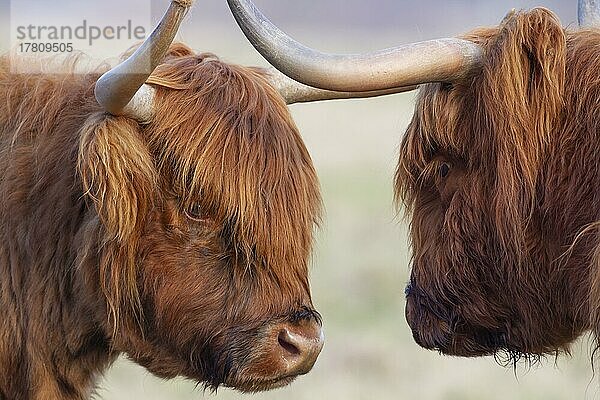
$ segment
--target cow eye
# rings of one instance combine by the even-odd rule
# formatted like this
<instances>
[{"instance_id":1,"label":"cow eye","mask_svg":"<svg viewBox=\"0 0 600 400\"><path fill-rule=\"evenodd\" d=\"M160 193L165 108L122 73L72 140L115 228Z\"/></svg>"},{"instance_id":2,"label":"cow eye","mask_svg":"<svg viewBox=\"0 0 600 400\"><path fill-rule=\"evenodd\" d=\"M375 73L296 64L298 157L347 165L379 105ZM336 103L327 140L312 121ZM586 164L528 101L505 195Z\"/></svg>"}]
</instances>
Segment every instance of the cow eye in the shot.
<instances>
[{"instance_id":1,"label":"cow eye","mask_svg":"<svg viewBox=\"0 0 600 400\"><path fill-rule=\"evenodd\" d=\"M200 204L201 203L194 203L185 210L185 213L188 218L195 221L202 221L206 219L207 218Z\"/></svg>"},{"instance_id":2,"label":"cow eye","mask_svg":"<svg viewBox=\"0 0 600 400\"><path fill-rule=\"evenodd\" d=\"M448 175L450 171L451 166L447 163L442 163L439 167L439 174L441 178L446 178Z\"/></svg>"}]
</instances>

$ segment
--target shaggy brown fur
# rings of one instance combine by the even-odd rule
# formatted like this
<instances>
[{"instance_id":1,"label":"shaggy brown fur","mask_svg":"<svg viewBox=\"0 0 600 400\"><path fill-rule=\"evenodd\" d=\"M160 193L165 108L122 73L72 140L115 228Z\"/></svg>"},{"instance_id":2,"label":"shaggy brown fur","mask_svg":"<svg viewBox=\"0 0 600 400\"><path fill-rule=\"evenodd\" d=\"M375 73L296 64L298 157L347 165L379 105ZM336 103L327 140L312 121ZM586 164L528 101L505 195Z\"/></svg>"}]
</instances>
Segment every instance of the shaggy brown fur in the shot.
<instances>
[{"instance_id":1,"label":"shaggy brown fur","mask_svg":"<svg viewBox=\"0 0 600 400\"><path fill-rule=\"evenodd\" d=\"M93 99L93 86L99 74L50 76L11 75L7 58L0 61L0 336L0 399L88 399L96 379L122 352L160 377L186 376L214 388L223 383L244 390L262 390L292 381L293 376L277 376L283 360L271 357L265 339L279 322L319 321L311 303L307 268L314 225L319 220L320 200L318 184L313 165L283 101L259 70L225 64L209 54L196 55L183 45L175 45L150 80L157 88L157 116L146 127L126 118L105 115Z\"/></svg>"},{"instance_id":2,"label":"shaggy brown fur","mask_svg":"<svg viewBox=\"0 0 600 400\"><path fill-rule=\"evenodd\" d=\"M594 30L564 31L554 13L538 7L530 11L509 14L497 28L479 29L467 35L467 39L481 44L484 50L483 69L465 81L452 84L428 84L421 89L412 121L402 142L396 178L396 193L411 214L412 274L407 290L407 318L418 344L448 354L469 356L506 354L512 363L522 356L533 357L568 350L569 343L588 329L600 335L600 249L597 223L600 219L600 90L600 32Z\"/></svg>"}]
</instances>

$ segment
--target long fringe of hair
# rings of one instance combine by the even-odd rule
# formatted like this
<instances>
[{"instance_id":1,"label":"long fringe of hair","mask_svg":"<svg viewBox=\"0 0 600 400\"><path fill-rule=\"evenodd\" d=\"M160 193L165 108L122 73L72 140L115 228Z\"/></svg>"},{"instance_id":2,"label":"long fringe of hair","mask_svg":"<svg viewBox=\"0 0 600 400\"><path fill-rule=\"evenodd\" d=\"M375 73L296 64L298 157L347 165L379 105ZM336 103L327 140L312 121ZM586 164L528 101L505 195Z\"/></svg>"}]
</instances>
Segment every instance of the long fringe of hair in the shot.
<instances>
[{"instance_id":1,"label":"long fringe of hair","mask_svg":"<svg viewBox=\"0 0 600 400\"><path fill-rule=\"evenodd\" d=\"M147 82L157 87L156 114L152 122L144 126L126 118L96 113L90 116L81 130L79 165L85 191L93 201L106 230L100 270L102 287L108 298L114 321L118 321L123 309L134 310L133 316L141 315L139 296L136 285L136 254L144 224L144 218L160 198L157 187L171 191L179 199L182 210L198 206L223 229L223 238L234 251L238 261L272 270L275 277L294 274L306 281L306 264L312 244L312 232L320 217L321 204L317 177L309 155L281 97L269 84L261 70L223 63L211 54L196 54L182 44L175 44Z\"/></svg>"},{"instance_id":2,"label":"long fringe of hair","mask_svg":"<svg viewBox=\"0 0 600 400\"><path fill-rule=\"evenodd\" d=\"M566 59L566 36L556 16L546 9L537 8L528 12L516 12L509 14L497 28L478 29L464 37L481 45L485 50L485 62L481 73L467 81L453 84L430 84L421 89L409 134L403 139L395 181L397 202L405 204L408 212L413 209L419 189L430 175L433 155L441 149L466 160L470 169L475 170L494 186L492 193L493 219L503 246L517 256L524 255L527 241L526 230L532 213L542 165L550 140L563 109Z\"/></svg>"}]
</instances>

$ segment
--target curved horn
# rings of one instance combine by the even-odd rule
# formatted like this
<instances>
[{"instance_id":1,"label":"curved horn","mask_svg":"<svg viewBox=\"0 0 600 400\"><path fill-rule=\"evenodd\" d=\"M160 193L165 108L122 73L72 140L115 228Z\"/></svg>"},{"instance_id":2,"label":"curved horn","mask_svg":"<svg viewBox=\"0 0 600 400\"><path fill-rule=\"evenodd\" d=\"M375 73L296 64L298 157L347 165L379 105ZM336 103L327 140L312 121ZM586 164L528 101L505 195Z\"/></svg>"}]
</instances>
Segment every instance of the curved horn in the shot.
<instances>
[{"instance_id":1,"label":"curved horn","mask_svg":"<svg viewBox=\"0 0 600 400\"><path fill-rule=\"evenodd\" d=\"M139 48L126 60L101 76L96 83L95 94L98 103L108 112L115 115L126 115L143 122L148 122L153 114L154 88L143 84L162 60L174 38L184 17L194 0L172 0L168 9L155 29Z\"/></svg>"},{"instance_id":2,"label":"curved horn","mask_svg":"<svg viewBox=\"0 0 600 400\"><path fill-rule=\"evenodd\" d=\"M578 22L580 27L596 27L600 26L600 0L578 0Z\"/></svg>"},{"instance_id":3,"label":"curved horn","mask_svg":"<svg viewBox=\"0 0 600 400\"><path fill-rule=\"evenodd\" d=\"M294 80L322 89L347 92L369 92L416 85L428 82L461 80L480 64L482 51L478 45L465 40L447 38L416 43L366 54L354 55L327 54L309 48L297 42L272 24L255 6L250 0L228 0L229 6L239 26L256 49L275 67Z\"/></svg>"},{"instance_id":4,"label":"curved horn","mask_svg":"<svg viewBox=\"0 0 600 400\"><path fill-rule=\"evenodd\" d=\"M290 78L275 68L268 68L269 82L275 87L285 100L288 105L296 103L311 102L315 101L341 99L362 98L375 97L408 91L416 89L417 86L409 86L376 91L358 92L345 92L320 89L300 83Z\"/></svg>"}]
</instances>

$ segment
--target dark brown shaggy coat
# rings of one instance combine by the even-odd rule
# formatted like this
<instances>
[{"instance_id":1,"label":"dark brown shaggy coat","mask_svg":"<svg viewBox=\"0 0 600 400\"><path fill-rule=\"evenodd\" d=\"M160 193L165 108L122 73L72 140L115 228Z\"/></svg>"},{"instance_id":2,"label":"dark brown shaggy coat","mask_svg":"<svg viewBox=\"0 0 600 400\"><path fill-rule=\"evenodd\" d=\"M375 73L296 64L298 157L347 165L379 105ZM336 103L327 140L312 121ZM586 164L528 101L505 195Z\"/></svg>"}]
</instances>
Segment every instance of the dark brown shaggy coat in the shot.
<instances>
[{"instance_id":1,"label":"dark brown shaggy coat","mask_svg":"<svg viewBox=\"0 0 600 400\"><path fill-rule=\"evenodd\" d=\"M411 216L411 236L413 255L411 279L407 289L407 318L418 344L449 354L468 356L505 353L512 362L522 356L536 356L568 349L568 344L588 329L600 334L600 278L598 222L600 217L600 32L596 30L565 31L552 11L538 8L527 12L512 13L496 28L475 30L465 38L481 44L484 50L483 67L471 78L452 84L429 84L421 89L412 121L402 142L396 179L397 197L404 201Z\"/></svg>"}]
</instances>

